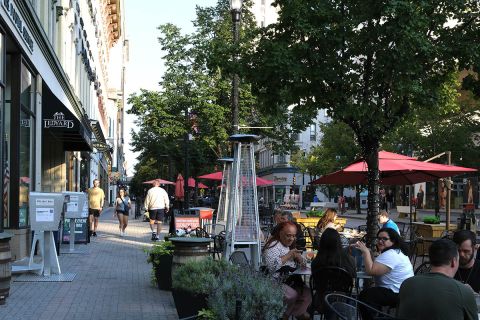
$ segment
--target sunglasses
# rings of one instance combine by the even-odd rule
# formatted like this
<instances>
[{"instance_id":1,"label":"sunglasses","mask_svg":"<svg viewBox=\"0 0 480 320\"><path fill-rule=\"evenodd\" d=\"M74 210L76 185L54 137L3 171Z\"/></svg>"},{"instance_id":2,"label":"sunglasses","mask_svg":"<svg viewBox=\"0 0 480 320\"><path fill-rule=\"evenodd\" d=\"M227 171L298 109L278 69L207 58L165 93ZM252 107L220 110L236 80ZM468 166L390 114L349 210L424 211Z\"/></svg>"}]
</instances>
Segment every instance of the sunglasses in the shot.
<instances>
[{"instance_id":1,"label":"sunglasses","mask_svg":"<svg viewBox=\"0 0 480 320\"><path fill-rule=\"evenodd\" d=\"M389 240L390 240L390 238L384 237L377 237L377 241L381 241L385 242Z\"/></svg>"}]
</instances>

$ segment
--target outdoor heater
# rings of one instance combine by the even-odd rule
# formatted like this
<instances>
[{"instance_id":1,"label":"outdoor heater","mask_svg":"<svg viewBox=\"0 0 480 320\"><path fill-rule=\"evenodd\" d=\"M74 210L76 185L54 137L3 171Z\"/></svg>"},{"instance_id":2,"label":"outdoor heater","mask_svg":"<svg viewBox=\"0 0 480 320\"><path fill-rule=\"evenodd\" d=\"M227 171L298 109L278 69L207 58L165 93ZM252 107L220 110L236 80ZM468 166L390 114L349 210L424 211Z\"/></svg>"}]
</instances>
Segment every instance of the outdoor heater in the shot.
<instances>
[{"instance_id":1,"label":"outdoor heater","mask_svg":"<svg viewBox=\"0 0 480 320\"><path fill-rule=\"evenodd\" d=\"M226 238L226 251L225 258L228 259L234 250L241 250L246 251L247 256L250 255L250 263L252 267L258 270L260 265L260 236L259 219L254 152L254 142L258 141L259 137L255 135L243 134L234 134L228 139L233 142L234 156L232 167L230 189L228 194L229 208L227 215Z\"/></svg>"},{"instance_id":2,"label":"outdoor heater","mask_svg":"<svg viewBox=\"0 0 480 320\"><path fill-rule=\"evenodd\" d=\"M221 187L217 213L216 220L216 224L226 224L227 218L227 214L229 206L229 198L228 196L230 192L231 175L232 169L233 158L222 158L218 160L223 163L223 171L221 183Z\"/></svg>"}]
</instances>

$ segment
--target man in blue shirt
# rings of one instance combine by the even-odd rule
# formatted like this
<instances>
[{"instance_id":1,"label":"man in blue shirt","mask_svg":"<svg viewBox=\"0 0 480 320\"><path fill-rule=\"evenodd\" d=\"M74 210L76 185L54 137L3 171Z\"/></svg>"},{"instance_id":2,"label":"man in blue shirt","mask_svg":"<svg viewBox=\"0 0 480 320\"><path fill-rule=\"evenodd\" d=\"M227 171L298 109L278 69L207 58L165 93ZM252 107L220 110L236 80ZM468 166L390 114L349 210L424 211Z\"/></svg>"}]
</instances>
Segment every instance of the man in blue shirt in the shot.
<instances>
[{"instance_id":1,"label":"man in blue shirt","mask_svg":"<svg viewBox=\"0 0 480 320\"><path fill-rule=\"evenodd\" d=\"M389 218L389 213L385 210L380 211L380 212L378 216L378 220L381 225L382 223L382 227L385 228L389 228L394 229L399 235L400 233L400 231L397 225L394 221Z\"/></svg>"}]
</instances>

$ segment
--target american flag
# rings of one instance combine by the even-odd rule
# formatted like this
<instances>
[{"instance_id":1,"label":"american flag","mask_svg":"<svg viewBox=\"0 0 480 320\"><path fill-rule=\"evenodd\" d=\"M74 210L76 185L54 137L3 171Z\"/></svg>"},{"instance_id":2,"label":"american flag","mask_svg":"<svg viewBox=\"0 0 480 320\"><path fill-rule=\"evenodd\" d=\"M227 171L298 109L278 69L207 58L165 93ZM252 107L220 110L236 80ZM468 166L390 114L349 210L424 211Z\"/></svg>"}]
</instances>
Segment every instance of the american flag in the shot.
<instances>
[{"instance_id":1,"label":"american flag","mask_svg":"<svg viewBox=\"0 0 480 320\"><path fill-rule=\"evenodd\" d=\"M4 174L3 185L3 213L5 221L7 221L8 213L8 191L10 176L8 164L5 168Z\"/></svg>"}]
</instances>

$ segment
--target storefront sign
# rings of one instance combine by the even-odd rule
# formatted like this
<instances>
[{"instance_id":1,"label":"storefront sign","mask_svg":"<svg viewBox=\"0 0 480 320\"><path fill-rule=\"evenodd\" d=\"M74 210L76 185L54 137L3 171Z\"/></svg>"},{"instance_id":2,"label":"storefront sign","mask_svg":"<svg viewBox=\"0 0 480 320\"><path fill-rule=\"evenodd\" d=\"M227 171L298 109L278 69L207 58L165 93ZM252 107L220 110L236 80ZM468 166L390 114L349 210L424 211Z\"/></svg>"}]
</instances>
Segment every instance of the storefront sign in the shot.
<instances>
[{"instance_id":1,"label":"storefront sign","mask_svg":"<svg viewBox=\"0 0 480 320\"><path fill-rule=\"evenodd\" d=\"M53 115L53 119L44 119L44 128L68 128L70 129L74 127L74 121L72 120L65 120L65 115L61 112L57 112Z\"/></svg>"},{"instance_id":2,"label":"storefront sign","mask_svg":"<svg viewBox=\"0 0 480 320\"><path fill-rule=\"evenodd\" d=\"M33 53L33 39L25 25L24 21L22 19L18 10L14 5L13 1L9 0L2 0L2 4L9 16L12 22L16 27L21 35L28 49Z\"/></svg>"},{"instance_id":3,"label":"storefront sign","mask_svg":"<svg viewBox=\"0 0 480 320\"><path fill-rule=\"evenodd\" d=\"M285 182L287 181L287 177L282 177L274 176L274 182Z\"/></svg>"}]
</instances>

